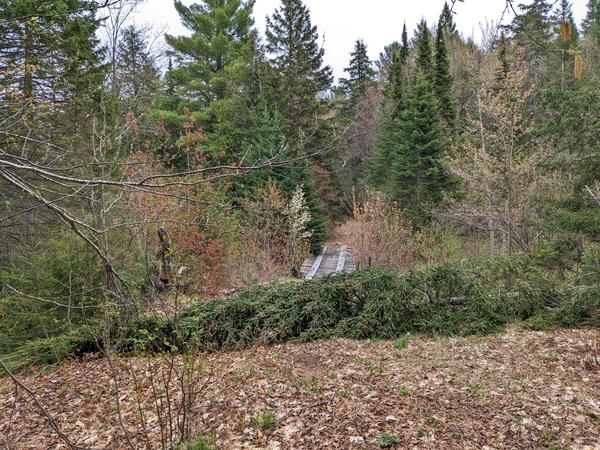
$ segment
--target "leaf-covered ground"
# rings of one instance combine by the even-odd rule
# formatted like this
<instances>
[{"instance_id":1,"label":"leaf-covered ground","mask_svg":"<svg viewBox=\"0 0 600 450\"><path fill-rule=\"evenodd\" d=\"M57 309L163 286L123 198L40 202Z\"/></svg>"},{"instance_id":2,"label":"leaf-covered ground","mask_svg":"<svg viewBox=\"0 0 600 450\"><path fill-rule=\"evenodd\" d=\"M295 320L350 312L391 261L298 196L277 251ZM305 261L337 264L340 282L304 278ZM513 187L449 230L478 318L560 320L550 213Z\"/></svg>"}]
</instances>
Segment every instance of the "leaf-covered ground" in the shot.
<instances>
[{"instance_id":1,"label":"leaf-covered ground","mask_svg":"<svg viewBox=\"0 0 600 450\"><path fill-rule=\"evenodd\" d=\"M203 356L204 375L197 381L206 385L193 410L194 426L216 436L219 448L317 449L322 448L380 448L382 444L396 442L395 448L490 448L561 448L600 449L600 371L593 365L591 347L600 341L600 330L558 330L535 332L513 328L504 333L486 337L452 338L440 339L410 338L407 348L390 342L362 342L341 340L285 345ZM54 370L23 373L18 375L25 385L34 389L63 432L79 445L97 448L129 448L119 422L110 367L105 359L69 362ZM135 448L159 448L157 418L152 413L150 368L155 376L161 361L141 358L114 362L120 379L119 394L122 419ZM64 448L44 417L21 390L18 394L9 379L0 379L0 445L18 449L51 449ZM146 409L146 428L154 443L147 447L140 424L135 392Z\"/></svg>"}]
</instances>

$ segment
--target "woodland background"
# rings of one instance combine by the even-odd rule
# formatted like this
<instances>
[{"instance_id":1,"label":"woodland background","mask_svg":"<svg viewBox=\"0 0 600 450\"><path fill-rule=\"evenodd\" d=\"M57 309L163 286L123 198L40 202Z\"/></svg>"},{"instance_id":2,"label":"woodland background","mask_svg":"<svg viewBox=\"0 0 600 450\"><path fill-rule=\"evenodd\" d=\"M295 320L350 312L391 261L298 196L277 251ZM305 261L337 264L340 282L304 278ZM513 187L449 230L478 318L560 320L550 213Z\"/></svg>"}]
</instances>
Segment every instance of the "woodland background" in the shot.
<instances>
[{"instance_id":1,"label":"woodland background","mask_svg":"<svg viewBox=\"0 0 600 450\"><path fill-rule=\"evenodd\" d=\"M569 1L534 0L524 6L508 1L502 18L484 26L481 43L461 36L453 22L453 2L441 4L438 23L420 22L411 37L402 22L376 61L369 60L365 42L357 40L343 79L334 81L331 68L324 64L320 35L303 0L284 0L268 19L263 40L254 27L251 0L205 0L191 6L174 3L189 36L166 36L167 49L158 48L153 30L126 24L138 2L74 0L43 2L0 0L0 358L7 373L33 363L55 362L75 353L145 350L180 351L191 342L225 348L268 342L338 336L393 338L407 331L458 334L490 331L516 317L538 325L598 323L600 259L600 0L590 0L585 21L575 24ZM347 295L343 281L333 279L305 287L296 280L271 288L265 283L296 277L303 260L329 240L349 244L362 264L385 268L348 277L362 287L361 309L326 309L320 301ZM411 298L417 288L445 300L413 307L389 303ZM230 301L201 301L252 286ZM452 302L466 298L470 316L462 317ZM313 321L293 315L309 302Z\"/></svg>"}]
</instances>

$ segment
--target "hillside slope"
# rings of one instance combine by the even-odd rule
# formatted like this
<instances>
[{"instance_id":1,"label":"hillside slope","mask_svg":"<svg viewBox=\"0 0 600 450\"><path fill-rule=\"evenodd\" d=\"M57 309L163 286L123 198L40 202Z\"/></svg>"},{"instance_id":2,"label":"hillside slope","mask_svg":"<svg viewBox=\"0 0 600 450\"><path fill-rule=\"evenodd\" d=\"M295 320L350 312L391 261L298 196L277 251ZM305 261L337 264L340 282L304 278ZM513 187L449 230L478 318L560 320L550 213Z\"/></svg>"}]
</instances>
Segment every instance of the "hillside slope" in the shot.
<instances>
[{"instance_id":1,"label":"hillside slope","mask_svg":"<svg viewBox=\"0 0 600 450\"><path fill-rule=\"evenodd\" d=\"M431 339L411 338L406 348L388 341L368 341L333 340L214 354L203 357L205 388L194 407L194 421L197 428L216 436L218 446L223 449L246 448L312 449L321 448L380 448L385 439L397 441L397 448L541 448L600 448L600 369L590 364L590 343L600 342L600 329L534 331L511 328L506 333L484 337ZM79 444L96 448L128 448L119 422L107 359L93 359L84 362L72 361L46 373L33 372L20 374L20 379L35 390L64 433ZM16 397L13 383L3 378L0 382L0 434L10 448L63 448L44 417L37 411L22 391ZM136 389L146 407L151 403L147 374L149 359L117 360L122 416L132 442L142 448L142 433L135 400ZM149 412L146 425L153 439L158 439L158 429L151 427L157 420ZM265 423L264 418L272 414L273 423ZM130 370L135 372L138 386L137 390ZM153 359L152 364L162 364L160 359Z\"/></svg>"}]
</instances>

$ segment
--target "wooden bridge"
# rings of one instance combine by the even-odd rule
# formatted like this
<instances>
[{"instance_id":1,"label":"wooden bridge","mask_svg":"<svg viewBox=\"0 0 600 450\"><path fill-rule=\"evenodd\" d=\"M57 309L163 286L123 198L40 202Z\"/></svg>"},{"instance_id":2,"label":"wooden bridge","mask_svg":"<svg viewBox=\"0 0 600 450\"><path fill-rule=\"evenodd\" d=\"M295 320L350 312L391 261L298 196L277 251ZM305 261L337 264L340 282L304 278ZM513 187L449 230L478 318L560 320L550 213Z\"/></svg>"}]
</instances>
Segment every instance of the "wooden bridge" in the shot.
<instances>
[{"instance_id":1,"label":"wooden bridge","mask_svg":"<svg viewBox=\"0 0 600 450\"><path fill-rule=\"evenodd\" d=\"M311 279L320 277L334 273L353 272L357 269L356 264L356 260L347 246L335 247L329 247L325 246L319 254L309 257L304 263L301 269L301 275L306 279Z\"/></svg>"}]
</instances>

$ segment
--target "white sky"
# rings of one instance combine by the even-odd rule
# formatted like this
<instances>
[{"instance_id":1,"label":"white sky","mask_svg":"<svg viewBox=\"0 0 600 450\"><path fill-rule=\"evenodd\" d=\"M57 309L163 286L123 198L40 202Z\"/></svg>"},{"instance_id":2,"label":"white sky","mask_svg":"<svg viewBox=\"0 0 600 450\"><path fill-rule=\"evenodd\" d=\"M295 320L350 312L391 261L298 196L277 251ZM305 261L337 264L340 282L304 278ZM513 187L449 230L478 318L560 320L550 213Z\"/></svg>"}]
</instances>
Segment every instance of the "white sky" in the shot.
<instances>
[{"instance_id":1,"label":"white sky","mask_svg":"<svg viewBox=\"0 0 600 450\"><path fill-rule=\"evenodd\" d=\"M349 55L353 48L355 40L361 38L366 42L371 59L375 60L384 46L395 40L400 40L403 22L406 21L410 38L418 21L423 17L430 23L437 21L445 0L305 0L305 4L310 8L312 21L318 28L320 38L324 39L326 63L333 67L336 79L344 75L343 69L348 65ZM501 17L505 4L505 0L465 0L455 6L455 20L460 31L466 36L475 36L478 40L480 33L480 24L489 21L498 21ZM172 0L145 0L137 12L134 20L138 23L151 25L157 30L162 30L175 35L186 34L187 30L181 25ZM266 15L270 15L280 4L280 0L257 0L254 9L255 25L260 32L264 33ZM572 0L575 17L579 24L585 15L587 0ZM184 4L192 4L195 0L184 0ZM512 16L507 16L505 21L509 21ZM521 0L523 4L530 0Z\"/></svg>"}]
</instances>

